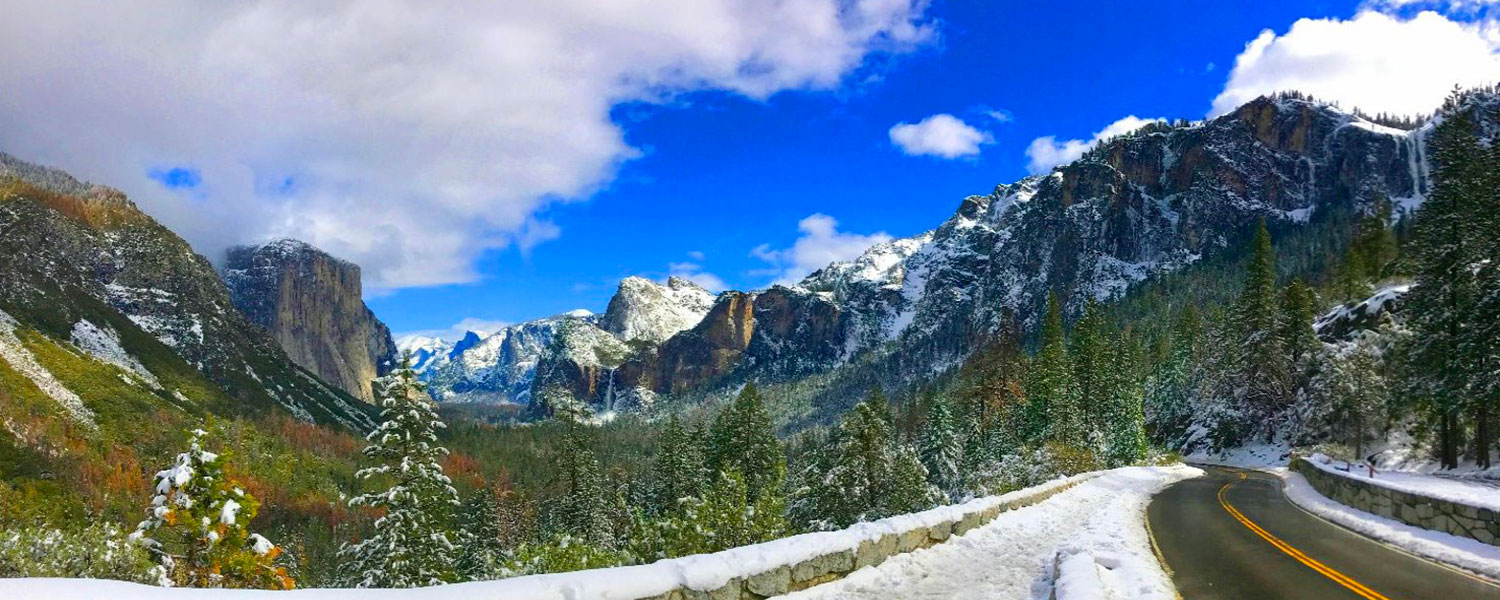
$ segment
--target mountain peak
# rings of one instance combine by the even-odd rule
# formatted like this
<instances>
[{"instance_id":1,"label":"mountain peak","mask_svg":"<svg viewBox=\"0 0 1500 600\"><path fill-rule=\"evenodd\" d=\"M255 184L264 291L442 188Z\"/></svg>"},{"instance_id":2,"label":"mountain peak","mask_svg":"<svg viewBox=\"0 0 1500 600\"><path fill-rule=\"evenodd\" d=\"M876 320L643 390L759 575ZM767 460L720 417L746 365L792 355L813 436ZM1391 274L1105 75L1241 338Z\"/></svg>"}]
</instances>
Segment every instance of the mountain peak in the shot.
<instances>
[{"instance_id":1,"label":"mountain peak","mask_svg":"<svg viewBox=\"0 0 1500 600\"><path fill-rule=\"evenodd\" d=\"M665 285L643 277L631 276L622 279L616 292L599 324L601 328L623 341L643 340L658 343L697 324L713 305L715 296L697 284L681 277L670 277Z\"/></svg>"}]
</instances>

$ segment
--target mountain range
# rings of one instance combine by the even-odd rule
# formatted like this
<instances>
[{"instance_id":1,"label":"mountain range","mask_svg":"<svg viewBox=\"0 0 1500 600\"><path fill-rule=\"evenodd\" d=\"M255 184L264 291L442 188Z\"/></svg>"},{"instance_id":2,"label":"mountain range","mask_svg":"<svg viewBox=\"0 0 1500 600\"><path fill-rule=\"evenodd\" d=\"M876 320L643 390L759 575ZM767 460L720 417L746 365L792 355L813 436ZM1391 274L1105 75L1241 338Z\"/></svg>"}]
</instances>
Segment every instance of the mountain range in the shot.
<instances>
[{"instance_id":1,"label":"mountain range","mask_svg":"<svg viewBox=\"0 0 1500 600\"><path fill-rule=\"evenodd\" d=\"M1087 300L1118 300L1138 285L1230 250L1260 218L1283 234L1347 218L1389 200L1399 215L1414 210L1426 193L1425 139L1431 124L1402 130L1297 94L1260 98L1218 118L1199 122L1156 123L1099 144L1077 161L963 200L949 220L924 234L875 245L854 260L831 264L793 285L718 294L711 302L697 290L687 298L667 293L692 285L677 279L664 285L637 278L623 281L605 316L563 315L513 326L487 337L475 335L457 345L407 338L402 346L428 358L422 370L444 400L500 400L535 404L540 389L561 389L601 410L644 405L664 396L691 401L723 393L747 381L783 386L794 399L790 417L820 421L837 414L875 385L895 390L929 381L960 363L1008 317L1025 329L1034 326L1050 292L1059 295L1068 313L1076 314ZM636 322L664 324L657 327L624 326Z\"/></svg>"},{"instance_id":2,"label":"mountain range","mask_svg":"<svg viewBox=\"0 0 1500 600\"><path fill-rule=\"evenodd\" d=\"M1148 282L1222 254L1237 244L1260 218L1281 234L1349 218L1389 200L1400 214L1412 210L1426 195L1425 139L1432 124L1397 129L1297 94L1259 98L1223 116L1199 122L1159 122L1101 143L1074 162L961 200L952 217L926 233L875 245L853 260L831 264L791 286L714 294L684 279L625 278L603 314L576 310L450 341L415 335L396 340L361 301L359 268L293 239L233 249L215 266L113 189L81 182L63 172L0 155L0 253L2 331L30 330L131 373L169 405L207 402L169 384L164 371L190 373L217 401L252 411L278 406L306 420L362 429L372 424L369 382L407 351L435 399L446 402L519 404L541 417L564 395L602 412L651 406L666 400L691 404L756 380L783 401L781 416L793 422L820 422L840 413L875 385L898 390L931 381L954 367L1009 319L1030 330L1051 293L1074 315L1087 300L1119 299ZM0 336L11 364L26 364L27 345L10 332ZM1472 101L1500 107L1495 95L1479 94Z\"/></svg>"}]
</instances>

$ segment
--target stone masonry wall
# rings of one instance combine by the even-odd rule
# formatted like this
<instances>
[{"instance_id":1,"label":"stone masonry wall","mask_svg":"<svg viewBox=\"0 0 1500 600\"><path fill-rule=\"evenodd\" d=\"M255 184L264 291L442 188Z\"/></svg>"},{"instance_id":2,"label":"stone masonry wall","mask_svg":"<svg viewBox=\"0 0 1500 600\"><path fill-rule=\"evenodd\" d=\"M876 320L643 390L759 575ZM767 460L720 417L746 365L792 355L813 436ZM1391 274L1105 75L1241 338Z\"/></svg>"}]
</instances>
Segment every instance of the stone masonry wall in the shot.
<instances>
[{"instance_id":1,"label":"stone masonry wall","mask_svg":"<svg viewBox=\"0 0 1500 600\"><path fill-rule=\"evenodd\" d=\"M876 539L863 541L857 547L812 557L792 565L782 565L748 577L732 579L722 586L711 590L698 590L682 587L643 600L757 600L801 590L839 579L860 568L880 564L890 557L935 545L989 523L1001 513L1036 504L1088 479L1084 477L1067 483L993 505L983 510L967 513L957 520L939 522L934 525L884 535Z\"/></svg>"},{"instance_id":2,"label":"stone masonry wall","mask_svg":"<svg viewBox=\"0 0 1500 600\"><path fill-rule=\"evenodd\" d=\"M1500 545L1500 515L1492 510L1392 489L1326 471L1298 457L1291 464L1292 470L1302 474L1320 494L1344 505L1410 525L1475 540L1492 545Z\"/></svg>"}]
</instances>

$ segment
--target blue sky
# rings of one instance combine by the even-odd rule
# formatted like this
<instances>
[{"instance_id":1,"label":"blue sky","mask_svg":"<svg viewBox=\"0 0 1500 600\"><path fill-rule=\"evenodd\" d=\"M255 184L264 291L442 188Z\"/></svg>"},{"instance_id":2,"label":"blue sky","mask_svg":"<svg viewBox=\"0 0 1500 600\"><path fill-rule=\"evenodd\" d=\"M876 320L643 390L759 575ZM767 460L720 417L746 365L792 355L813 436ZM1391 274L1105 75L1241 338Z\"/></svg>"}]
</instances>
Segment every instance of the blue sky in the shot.
<instances>
[{"instance_id":1,"label":"blue sky","mask_svg":"<svg viewBox=\"0 0 1500 600\"><path fill-rule=\"evenodd\" d=\"M436 12L424 1L159 0L155 11L84 0L9 0L0 38L0 150L123 189L137 204L213 260L231 245L292 236L362 265L369 306L397 332L448 332L460 323L517 322L578 308L602 311L620 277L680 273L721 288L754 289L798 276L891 236L909 236L939 225L964 198L1066 161L1096 141L1157 118L1203 118L1275 90L1294 89L1373 112L1428 113L1453 86L1500 82L1500 0L1431 0L1021 3L935 0L453 0Z\"/></svg>"},{"instance_id":2,"label":"blue sky","mask_svg":"<svg viewBox=\"0 0 1500 600\"><path fill-rule=\"evenodd\" d=\"M909 236L934 227L949 216L964 196L982 193L1027 175L1026 146L1036 137L1084 138L1122 116L1203 118L1237 56L1263 28L1281 32L1303 17L1349 17L1358 5L1352 2L1188 2L1136 3L1102 1L1064 10L1042 3L943 2L931 8L942 36L938 43L889 60L832 91L784 91L763 102L724 92L693 93L668 106L635 103L617 107L611 115L644 156L626 163L613 183L587 200L554 206L545 213L560 229L559 236L523 252L510 248L485 253L478 268L483 277L478 283L405 289L369 298L370 307L397 332L444 328L466 318L516 322L580 307L602 312L619 278L634 274L663 279L673 263L694 263L736 289L760 288L775 280L766 261L751 255L757 245L789 248L798 236L798 221L817 212L837 219L839 231ZM994 137L978 156L955 160L903 154L888 138L889 127L938 113L951 113ZM983 114L987 109L1006 111L1013 119L1003 124Z\"/></svg>"}]
</instances>

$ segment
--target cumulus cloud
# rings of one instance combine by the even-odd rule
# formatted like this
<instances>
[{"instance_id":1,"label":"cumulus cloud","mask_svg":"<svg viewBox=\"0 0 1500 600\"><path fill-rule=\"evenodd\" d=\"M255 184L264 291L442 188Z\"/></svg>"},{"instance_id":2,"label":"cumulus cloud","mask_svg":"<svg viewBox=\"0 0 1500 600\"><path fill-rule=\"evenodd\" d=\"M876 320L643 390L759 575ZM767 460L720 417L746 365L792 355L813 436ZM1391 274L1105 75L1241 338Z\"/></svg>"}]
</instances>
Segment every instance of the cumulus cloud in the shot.
<instances>
[{"instance_id":1,"label":"cumulus cloud","mask_svg":"<svg viewBox=\"0 0 1500 600\"><path fill-rule=\"evenodd\" d=\"M1026 150L1029 171L1034 174L1046 173L1057 166L1069 163L1081 157L1087 150L1108 139L1131 132L1153 122L1159 122L1163 119L1144 119L1131 115L1114 122L1097 132L1088 140L1073 139L1059 142L1055 136L1045 136L1034 139Z\"/></svg>"},{"instance_id":2,"label":"cumulus cloud","mask_svg":"<svg viewBox=\"0 0 1500 600\"><path fill-rule=\"evenodd\" d=\"M815 271L837 261L853 260L874 244L890 241L892 237L884 232L863 235L838 231L838 222L832 217L819 213L806 217L799 222L798 227L801 234L790 248L773 249L767 244L763 244L752 250L751 255L769 263L771 267L758 273L773 277L776 284L793 285Z\"/></svg>"},{"instance_id":3,"label":"cumulus cloud","mask_svg":"<svg viewBox=\"0 0 1500 600\"><path fill-rule=\"evenodd\" d=\"M709 291L717 293L728 289L727 284L719 277L711 273L704 271L701 265L691 262L675 262L669 264L669 275L691 281Z\"/></svg>"},{"instance_id":4,"label":"cumulus cloud","mask_svg":"<svg viewBox=\"0 0 1500 600\"><path fill-rule=\"evenodd\" d=\"M557 227L538 215L548 204L584 198L610 181L621 164L637 155L608 113L622 101L661 102L693 90L722 90L761 100L780 91L832 89L863 68L874 54L908 51L935 36L924 0L555 0L547 2L453 2L438 7L414 0L195 2L98 3L79 0L18 0L7 2L0 28L0 125L5 151L122 188L146 209L211 256L229 244L277 235L296 236L363 265L369 282L384 289L475 280L474 259L486 250L535 244L560 235ZM197 175L192 188L172 188L151 177L180 167Z\"/></svg>"},{"instance_id":5,"label":"cumulus cloud","mask_svg":"<svg viewBox=\"0 0 1500 600\"><path fill-rule=\"evenodd\" d=\"M992 143L992 138L988 133L978 130L950 114L934 114L916 123L900 123L891 127L888 133L891 142L908 155L928 155L951 159L979 155L981 145Z\"/></svg>"},{"instance_id":6,"label":"cumulus cloud","mask_svg":"<svg viewBox=\"0 0 1500 600\"><path fill-rule=\"evenodd\" d=\"M392 336L398 340L415 337L433 337L455 342L463 338L468 331L473 331L481 335L481 337L490 335L511 325L509 322L469 317L463 319L447 328L440 329L417 330L398 333Z\"/></svg>"},{"instance_id":7,"label":"cumulus cloud","mask_svg":"<svg viewBox=\"0 0 1500 600\"><path fill-rule=\"evenodd\" d=\"M1296 90L1349 107L1358 107L1366 111L1405 114L1427 113L1437 108L1454 85L1469 86L1492 83L1500 79L1500 38L1492 21L1461 22L1428 10L1407 19L1368 9L1349 19L1300 19L1283 35L1265 29L1238 55L1223 92L1214 99L1209 116L1224 114L1258 96L1284 90ZM1392 6L1412 3L1391 1Z\"/></svg>"}]
</instances>

